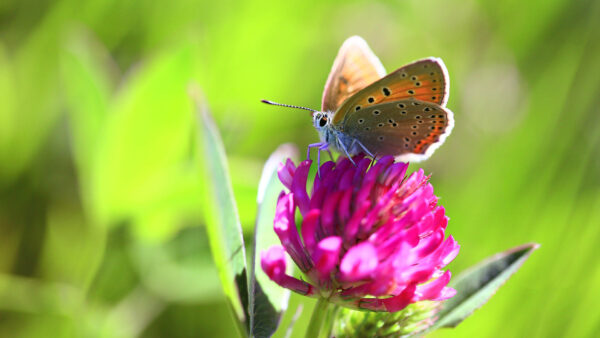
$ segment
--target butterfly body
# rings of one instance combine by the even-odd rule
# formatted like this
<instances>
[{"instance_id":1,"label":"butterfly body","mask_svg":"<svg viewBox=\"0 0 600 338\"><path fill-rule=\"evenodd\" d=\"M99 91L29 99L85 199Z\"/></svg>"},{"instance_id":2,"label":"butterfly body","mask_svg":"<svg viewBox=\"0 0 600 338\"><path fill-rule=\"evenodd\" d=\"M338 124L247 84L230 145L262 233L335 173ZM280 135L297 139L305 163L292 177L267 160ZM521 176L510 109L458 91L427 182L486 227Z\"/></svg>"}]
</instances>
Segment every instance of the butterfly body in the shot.
<instances>
[{"instance_id":1,"label":"butterfly body","mask_svg":"<svg viewBox=\"0 0 600 338\"><path fill-rule=\"evenodd\" d=\"M317 112L314 117L314 125L319 134L321 142L319 145L326 145L331 149L341 153L346 153L352 156L365 151L360 145L355 137L347 134L342 130L337 128L330 123L331 119L335 112ZM374 155L370 153L366 153L369 155Z\"/></svg>"}]
</instances>

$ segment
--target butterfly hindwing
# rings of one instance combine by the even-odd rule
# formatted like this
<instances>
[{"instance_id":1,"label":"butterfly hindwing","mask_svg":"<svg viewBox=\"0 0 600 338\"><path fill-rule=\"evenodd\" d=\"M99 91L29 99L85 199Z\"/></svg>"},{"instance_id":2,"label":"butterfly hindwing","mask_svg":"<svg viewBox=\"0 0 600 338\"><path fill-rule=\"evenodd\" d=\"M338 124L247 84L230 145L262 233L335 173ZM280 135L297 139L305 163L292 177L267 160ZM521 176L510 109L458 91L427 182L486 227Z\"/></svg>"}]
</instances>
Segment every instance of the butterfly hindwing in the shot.
<instances>
[{"instance_id":1,"label":"butterfly hindwing","mask_svg":"<svg viewBox=\"0 0 600 338\"><path fill-rule=\"evenodd\" d=\"M336 111L342 103L349 97L360 90L383 77L386 73L382 64L362 38L357 36L354 36L347 39L340 49L334 63L327 80L322 100L322 111Z\"/></svg>"},{"instance_id":2,"label":"butterfly hindwing","mask_svg":"<svg viewBox=\"0 0 600 338\"><path fill-rule=\"evenodd\" d=\"M447 99L449 82L446 68L442 60L437 58L427 58L402 67L364 88L347 99L336 112L333 119L333 125L341 123L347 117L367 107L382 103L407 99L414 99L427 102L431 102L443 107L445 106Z\"/></svg>"},{"instance_id":3,"label":"butterfly hindwing","mask_svg":"<svg viewBox=\"0 0 600 338\"><path fill-rule=\"evenodd\" d=\"M416 161L425 159L430 156L433 151L443 143L446 137L450 133L454 123L452 111L433 103L409 99L378 104L364 108L348 116L341 127L343 132L353 140L359 141L371 153L377 156L393 155L399 160L408 161Z\"/></svg>"}]
</instances>

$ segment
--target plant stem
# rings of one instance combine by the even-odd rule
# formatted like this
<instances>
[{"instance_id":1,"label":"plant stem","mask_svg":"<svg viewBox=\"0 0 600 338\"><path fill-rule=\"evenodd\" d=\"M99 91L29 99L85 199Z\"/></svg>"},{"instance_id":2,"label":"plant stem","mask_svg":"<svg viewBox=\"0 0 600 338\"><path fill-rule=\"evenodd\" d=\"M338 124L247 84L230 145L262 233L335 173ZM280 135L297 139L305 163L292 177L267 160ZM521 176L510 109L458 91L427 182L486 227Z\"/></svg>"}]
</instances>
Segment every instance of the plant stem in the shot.
<instances>
[{"instance_id":1,"label":"plant stem","mask_svg":"<svg viewBox=\"0 0 600 338\"><path fill-rule=\"evenodd\" d=\"M321 329L323 337L330 337L332 336L333 326L335 319L336 316L339 309L339 305L333 304L328 308L326 312L325 319Z\"/></svg>"},{"instance_id":2,"label":"plant stem","mask_svg":"<svg viewBox=\"0 0 600 338\"><path fill-rule=\"evenodd\" d=\"M327 316L327 310L330 304L327 300L323 298L319 298L316 304L312 314L310 322L305 335L306 338L315 338L323 336L321 330L324 329L328 331L328 328L323 328L323 324Z\"/></svg>"}]
</instances>

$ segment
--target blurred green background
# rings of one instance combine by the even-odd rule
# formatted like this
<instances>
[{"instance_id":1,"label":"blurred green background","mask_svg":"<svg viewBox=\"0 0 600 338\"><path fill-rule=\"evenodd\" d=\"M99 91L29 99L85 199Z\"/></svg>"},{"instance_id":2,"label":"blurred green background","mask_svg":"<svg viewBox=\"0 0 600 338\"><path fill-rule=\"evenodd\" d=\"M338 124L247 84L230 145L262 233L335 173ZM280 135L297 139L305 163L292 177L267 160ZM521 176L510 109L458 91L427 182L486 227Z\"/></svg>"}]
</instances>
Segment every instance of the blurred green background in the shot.
<instances>
[{"instance_id":1,"label":"blurred green background","mask_svg":"<svg viewBox=\"0 0 600 338\"><path fill-rule=\"evenodd\" d=\"M455 112L456 126L451 136L429 161L412 167L425 167L451 219L448 230L463 246L451 269L456 272L496 252L533 240L543 245L487 305L454 330L438 331L434 337L588 337L600 335L600 253L600 14L600 2L591 0L468 1L233 1L3 0L0 4L0 337L144 336L227 337L236 334L209 252L203 218L201 160L196 154L195 118L187 90L191 81L200 84L223 136L245 235L251 240L258 180L265 159L281 142L295 142L301 149L318 138L306 113L263 105L260 98L318 108L325 79L342 41L355 33L364 37L389 71L421 57L436 56L445 60L451 79L449 107ZM300 302L305 307L292 336L302 336L313 302L293 295L288 313L283 320L284 330Z\"/></svg>"}]
</instances>

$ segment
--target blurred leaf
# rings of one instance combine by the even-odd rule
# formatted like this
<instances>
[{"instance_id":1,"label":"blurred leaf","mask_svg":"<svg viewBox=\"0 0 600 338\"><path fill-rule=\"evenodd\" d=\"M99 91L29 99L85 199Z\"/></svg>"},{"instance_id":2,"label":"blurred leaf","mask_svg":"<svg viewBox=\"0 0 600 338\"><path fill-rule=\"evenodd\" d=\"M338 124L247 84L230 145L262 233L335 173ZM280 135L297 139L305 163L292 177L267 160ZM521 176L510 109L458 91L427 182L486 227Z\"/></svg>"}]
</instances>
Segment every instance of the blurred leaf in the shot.
<instances>
[{"instance_id":1,"label":"blurred leaf","mask_svg":"<svg viewBox=\"0 0 600 338\"><path fill-rule=\"evenodd\" d=\"M88 288L99 269L103 258L106 241L106 233L104 229L87 225L86 220L81 210L63 202L51 205L48 211L46 232L44 238L43 246L42 267L43 277L51 280L64 282L84 290Z\"/></svg>"},{"instance_id":2,"label":"blurred leaf","mask_svg":"<svg viewBox=\"0 0 600 338\"><path fill-rule=\"evenodd\" d=\"M47 337L50 331L53 337L68 337L81 336L74 333L75 329L81 320L80 318L74 320L72 317L58 316L51 314L41 313L22 316L14 315L3 316L3 319L9 322L10 324L0 328L0 336L7 337Z\"/></svg>"},{"instance_id":3,"label":"blurred leaf","mask_svg":"<svg viewBox=\"0 0 600 338\"><path fill-rule=\"evenodd\" d=\"M12 146L11 142L14 129L14 120L15 116L13 113L15 109L15 90L14 76L8 52L0 40L0 140L0 161L5 161L4 159L8 157L9 151ZM13 261L18 253L19 249L19 237L21 233L21 229L10 222L5 214L3 208L11 208L5 204L0 209L0 233L2 233L2 244L0 247L0 271L9 271L14 264ZM0 188L0 201L4 194L8 195L11 200L14 200L14 196L1 184L8 163L0 163Z\"/></svg>"},{"instance_id":4,"label":"blurred leaf","mask_svg":"<svg viewBox=\"0 0 600 338\"><path fill-rule=\"evenodd\" d=\"M79 179L85 198L89 197L90 172L95 151L97 147L98 140L105 123L114 87L114 83L110 76L114 72L108 52L97 42L93 40L91 34L82 30L76 30L71 35L61 52L60 65L61 82L69 115L73 151L78 171Z\"/></svg>"},{"instance_id":5,"label":"blurred leaf","mask_svg":"<svg viewBox=\"0 0 600 338\"><path fill-rule=\"evenodd\" d=\"M259 186L257 199L258 209L255 231L252 266L250 272L250 297L249 304L251 336L262 337L270 337L276 330L287 307L290 292L269 280L268 276L260 269L260 252L280 242L273 229L273 223L278 196L284 188L278 178L277 171L279 164L289 158L295 159L298 155L297 149L293 145L283 144L269 158L265 164Z\"/></svg>"},{"instance_id":6,"label":"blurred leaf","mask_svg":"<svg viewBox=\"0 0 600 338\"><path fill-rule=\"evenodd\" d=\"M104 246L104 255L97 273L87 294L87 298L90 303L113 305L125 298L139 283L139 278L130 254L129 245L135 240L125 223L120 226L114 227L107 235Z\"/></svg>"},{"instance_id":7,"label":"blurred leaf","mask_svg":"<svg viewBox=\"0 0 600 338\"><path fill-rule=\"evenodd\" d=\"M48 314L64 316L73 316L83 300L83 294L77 289L62 283L49 283L34 279L22 277L0 274L0 310L5 310L22 312L36 314Z\"/></svg>"},{"instance_id":8,"label":"blurred leaf","mask_svg":"<svg viewBox=\"0 0 600 338\"><path fill-rule=\"evenodd\" d=\"M0 40L0 100L2 103L0 106L0 156L8 153L10 142L14 128L14 117L13 112L15 108L15 81L11 62L3 45Z\"/></svg>"},{"instance_id":9,"label":"blurred leaf","mask_svg":"<svg viewBox=\"0 0 600 338\"><path fill-rule=\"evenodd\" d=\"M248 157L236 156L228 154L228 164L230 168L244 168L244 170L232 170L230 174L234 194L239 213L240 221L243 230L245 234L253 233L255 225L257 209L256 207L257 183L259 181L264 160L257 157Z\"/></svg>"},{"instance_id":10,"label":"blurred leaf","mask_svg":"<svg viewBox=\"0 0 600 338\"><path fill-rule=\"evenodd\" d=\"M13 71L1 70L7 77L5 81L10 83L0 84L0 100L9 97L13 99L7 99L8 104L0 110L0 122L8 122L0 131L7 133L0 140L6 142L4 146L0 146L0 179L10 179L17 175L29 165L59 115L58 74L58 53L59 39L63 24L64 15L68 9L64 6L58 5L51 10L47 12L31 32L11 55L11 62L6 58L0 61L0 69L9 65Z\"/></svg>"},{"instance_id":11,"label":"blurred leaf","mask_svg":"<svg viewBox=\"0 0 600 338\"><path fill-rule=\"evenodd\" d=\"M241 333L248 333L248 285L245 250L241 226L233 194L223 145L217 128L209 113L207 108L198 103L199 114L198 118L199 122L198 136L202 138L202 147L199 156L203 158L205 187L204 192L204 200L206 223L211 249L219 274L224 291L235 314Z\"/></svg>"},{"instance_id":12,"label":"blurred leaf","mask_svg":"<svg viewBox=\"0 0 600 338\"><path fill-rule=\"evenodd\" d=\"M532 252L538 248L539 244L526 244L495 255L485 260L463 272L457 277L452 280L450 286L457 290L457 294L452 298L444 302L442 309L438 315L439 317L435 324L430 328L430 331L443 327L455 327L461 322L484 304L496 293L497 289L505 283L521 266L525 262Z\"/></svg>"},{"instance_id":13,"label":"blurred leaf","mask_svg":"<svg viewBox=\"0 0 600 338\"><path fill-rule=\"evenodd\" d=\"M181 199L174 198L173 194L181 187L180 183L195 170L190 153L192 137L192 109L186 89L193 67L192 49L186 44L153 59L132 74L111 106L93 161L92 175L93 199L97 218L101 224L112 224L121 219L133 218L138 234L150 238L164 238L176 231L181 215L191 208L189 202L180 205ZM198 202L200 197L185 199Z\"/></svg>"},{"instance_id":14,"label":"blurred leaf","mask_svg":"<svg viewBox=\"0 0 600 338\"><path fill-rule=\"evenodd\" d=\"M100 332L99 336L104 337L139 337L145 328L163 311L165 306L162 301L154 297L141 287L138 287L134 289L115 306L106 317L106 320Z\"/></svg>"},{"instance_id":15,"label":"blurred leaf","mask_svg":"<svg viewBox=\"0 0 600 338\"><path fill-rule=\"evenodd\" d=\"M222 299L222 290L216 269L207 248L206 255L196 255L189 257L180 258L169 252L165 246L152 243L140 243L132 249L132 256L141 279L145 288L163 300L181 303L205 303ZM188 237L185 242L193 241L197 244L198 236L188 231L183 234ZM185 245L179 235L174 245ZM197 227L193 229L204 230L204 228ZM201 250L199 254L205 254Z\"/></svg>"}]
</instances>

